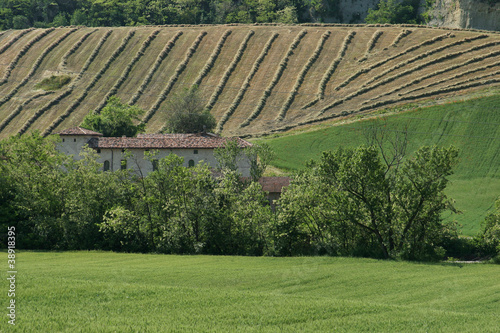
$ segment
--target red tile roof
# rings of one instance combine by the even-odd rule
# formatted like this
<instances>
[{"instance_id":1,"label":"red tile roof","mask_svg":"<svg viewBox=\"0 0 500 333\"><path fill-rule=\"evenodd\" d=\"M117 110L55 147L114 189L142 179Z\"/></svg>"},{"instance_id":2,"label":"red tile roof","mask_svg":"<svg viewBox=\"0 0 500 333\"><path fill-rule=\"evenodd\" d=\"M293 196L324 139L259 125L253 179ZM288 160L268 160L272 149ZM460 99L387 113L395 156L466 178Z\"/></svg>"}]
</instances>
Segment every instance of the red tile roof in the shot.
<instances>
[{"instance_id":1,"label":"red tile roof","mask_svg":"<svg viewBox=\"0 0 500 333\"><path fill-rule=\"evenodd\" d=\"M227 141L236 139L241 148L249 147L253 145L249 142L240 138L225 138L209 133L203 134L143 134L137 137L110 137L94 138L90 139L88 143L90 148L101 149L187 149L211 149L224 147Z\"/></svg>"},{"instance_id":2,"label":"red tile roof","mask_svg":"<svg viewBox=\"0 0 500 333\"><path fill-rule=\"evenodd\" d=\"M283 188L289 186L290 182L290 178L288 177L263 177L259 179L259 183L260 183L264 191L272 193L281 193Z\"/></svg>"},{"instance_id":3,"label":"red tile roof","mask_svg":"<svg viewBox=\"0 0 500 333\"><path fill-rule=\"evenodd\" d=\"M74 127L62 131L56 134L63 135L77 135L94 136L98 136L102 137L104 135L103 134L93 131L80 127Z\"/></svg>"}]
</instances>

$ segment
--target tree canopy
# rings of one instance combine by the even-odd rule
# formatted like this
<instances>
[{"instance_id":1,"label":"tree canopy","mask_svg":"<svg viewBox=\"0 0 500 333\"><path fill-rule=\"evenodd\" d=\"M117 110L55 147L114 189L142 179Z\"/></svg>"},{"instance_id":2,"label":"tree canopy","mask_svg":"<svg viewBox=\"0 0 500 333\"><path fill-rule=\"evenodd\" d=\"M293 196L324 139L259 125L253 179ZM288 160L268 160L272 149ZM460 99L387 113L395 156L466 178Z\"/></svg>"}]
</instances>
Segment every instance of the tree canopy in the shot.
<instances>
[{"instance_id":1,"label":"tree canopy","mask_svg":"<svg viewBox=\"0 0 500 333\"><path fill-rule=\"evenodd\" d=\"M101 133L106 137L117 137L125 135L125 136L132 137L145 130L145 124L140 122L141 118L140 117L145 111L135 106L130 106L121 102L119 98L115 96L111 96L106 105L99 114L91 113L84 118L81 124L82 127Z\"/></svg>"},{"instance_id":2,"label":"tree canopy","mask_svg":"<svg viewBox=\"0 0 500 333\"><path fill-rule=\"evenodd\" d=\"M215 119L211 113L205 109L205 104L201 97L200 92L196 86L191 87L193 88L186 89L180 93L173 96L168 102L165 111L166 118L165 123L165 131L171 133L196 133L205 131L208 132L212 131L216 125Z\"/></svg>"}]
</instances>

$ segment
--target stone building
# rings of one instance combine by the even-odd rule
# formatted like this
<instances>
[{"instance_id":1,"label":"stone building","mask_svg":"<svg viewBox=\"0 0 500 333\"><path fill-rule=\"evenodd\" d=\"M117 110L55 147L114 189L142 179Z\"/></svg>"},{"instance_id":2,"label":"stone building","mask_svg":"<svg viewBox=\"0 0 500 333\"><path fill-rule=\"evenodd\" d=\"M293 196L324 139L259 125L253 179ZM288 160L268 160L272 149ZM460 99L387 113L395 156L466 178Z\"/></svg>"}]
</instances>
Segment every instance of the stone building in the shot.
<instances>
[{"instance_id":1,"label":"stone building","mask_svg":"<svg viewBox=\"0 0 500 333\"><path fill-rule=\"evenodd\" d=\"M79 127L75 127L58 132L62 140L59 150L78 159L81 151L87 145L98 153L100 157L98 161L103 164L103 171L113 171L122 168L132 169L145 175L155 169L158 160L170 154L175 154L184 158L184 166L189 167L203 161L213 168L218 167L214 155L214 149L225 146L227 140L236 140L241 148L251 147L251 143L240 138L224 138L211 133L181 134L140 134L136 137L105 137L100 133ZM238 164L239 172L245 177L250 176L250 165L247 159L241 159ZM145 154L147 152L157 152L152 161L145 159ZM132 155L126 158L126 152Z\"/></svg>"}]
</instances>

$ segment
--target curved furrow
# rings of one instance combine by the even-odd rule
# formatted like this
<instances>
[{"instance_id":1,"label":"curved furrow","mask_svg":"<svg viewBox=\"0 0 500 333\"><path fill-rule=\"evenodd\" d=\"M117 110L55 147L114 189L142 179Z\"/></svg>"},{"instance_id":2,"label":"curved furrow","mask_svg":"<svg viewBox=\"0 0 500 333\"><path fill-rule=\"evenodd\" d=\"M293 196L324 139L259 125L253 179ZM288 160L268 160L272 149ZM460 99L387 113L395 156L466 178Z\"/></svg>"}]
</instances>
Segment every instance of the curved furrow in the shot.
<instances>
[{"instance_id":1,"label":"curved furrow","mask_svg":"<svg viewBox=\"0 0 500 333\"><path fill-rule=\"evenodd\" d=\"M206 31L202 31L197 37L190 48L188 50L185 56L183 61L178 65L175 72L163 90L153 106L150 109L140 123L147 123L152 117L156 112L168 95L181 74L184 70L188 64L191 58L196 51L199 45L207 33Z\"/></svg>"},{"instance_id":2,"label":"curved furrow","mask_svg":"<svg viewBox=\"0 0 500 333\"><path fill-rule=\"evenodd\" d=\"M259 56L254 63L252 68L246 78L237 95L231 104L228 109L223 115L217 124L216 133L221 133L224 125L234 112L239 105L245 94L253 78L257 72L268 53L272 45L275 40L279 35L278 33L274 32L265 45L262 51Z\"/></svg>"},{"instance_id":3,"label":"curved furrow","mask_svg":"<svg viewBox=\"0 0 500 333\"><path fill-rule=\"evenodd\" d=\"M397 47L400 41L407 36L413 32L412 30L404 29L403 29L400 34L398 34L391 45L393 47Z\"/></svg>"},{"instance_id":4,"label":"curved furrow","mask_svg":"<svg viewBox=\"0 0 500 333\"><path fill-rule=\"evenodd\" d=\"M224 74L220 80L215 90L211 96L209 101L206 106L206 109L210 111L213 107L217 101L231 75L235 69L241 59L250 39L255 33L253 30L250 30L243 41L241 43L239 48L230 64L227 68Z\"/></svg>"},{"instance_id":5,"label":"curved furrow","mask_svg":"<svg viewBox=\"0 0 500 333\"><path fill-rule=\"evenodd\" d=\"M161 30L154 30L147 38L143 43L140 48L132 59L125 68L115 84L113 86L106 94L99 105L98 105L94 111L94 113L100 113L101 111L106 105L109 98L117 93L118 90L124 82L128 77L133 67L140 59L144 54L144 53L150 45L152 41L156 38L160 31Z\"/></svg>"},{"instance_id":6,"label":"curved furrow","mask_svg":"<svg viewBox=\"0 0 500 333\"><path fill-rule=\"evenodd\" d=\"M427 85L410 90L406 92L401 93L398 95L406 95L412 93L414 93L420 90L427 89L440 84L465 76L490 69L500 66L500 61L498 61L498 62L469 70L461 73L459 73L453 76L449 77L436 81L433 82ZM492 75L490 74L486 74L486 76ZM481 75L480 77L476 77L479 78L483 78ZM443 72L445 71L444 69Z\"/></svg>"},{"instance_id":7,"label":"curved furrow","mask_svg":"<svg viewBox=\"0 0 500 333\"><path fill-rule=\"evenodd\" d=\"M365 74L387 63L388 62L398 58L402 56L415 51L421 48L432 44L442 40L451 36L451 33L445 33L447 34L440 35L413 46L412 46L401 52L397 54L387 58L379 61L366 67L361 69L349 77L343 82L334 89L337 91L346 86L360 76L360 75ZM304 106L304 109L316 103Z\"/></svg>"},{"instance_id":8,"label":"curved furrow","mask_svg":"<svg viewBox=\"0 0 500 333\"><path fill-rule=\"evenodd\" d=\"M16 56L11 62L7 68L6 72L5 72L3 77L0 81L0 86L6 83L11 75L12 71L22 57L39 41L44 37L50 33L55 30L55 28L51 28L46 30L45 30L33 38L20 50ZM4 104L6 102L2 100L0 101L0 105Z\"/></svg>"},{"instance_id":9,"label":"curved furrow","mask_svg":"<svg viewBox=\"0 0 500 333\"><path fill-rule=\"evenodd\" d=\"M47 47L45 49L42 53L33 64L30 71L19 84L6 95L0 102L0 106L4 104L12 98L19 90L21 88L31 79L49 52L50 52L56 47L65 39L74 32L79 30L75 28L70 30L61 36L55 41Z\"/></svg>"},{"instance_id":10,"label":"curved furrow","mask_svg":"<svg viewBox=\"0 0 500 333\"><path fill-rule=\"evenodd\" d=\"M488 37L488 35L477 35L479 36L468 37L463 39L440 47L429 51L411 58L394 66L371 78L371 79L362 85L365 86L370 84L392 72L398 69L409 65L417 61L428 57L432 55L443 51L449 48L471 42L475 40L482 39Z\"/></svg>"},{"instance_id":11,"label":"curved furrow","mask_svg":"<svg viewBox=\"0 0 500 333\"><path fill-rule=\"evenodd\" d=\"M285 117L288 110L292 104L305 78L305 77L309 70L316 61L320 55L323 49L324 44L329 37L331 33L330 31L326 31L321 37L314 52L308 60L302 69L298 76L295 84L286 101L282 107L276 119L278 121L282 121Z\"/></svg>"},{"instance_id":12,"label":"curved furrow","mask_svg":"<svg viewBox=\"0 0 500 333\"><path fill-rule=\"evenodd\" d=\"M479 62L492 57L500 56L500 51L495 51L484 55L478 56L458 64L450 66L441 70L439 70L421 77L419 77L403 85L382 94L364 102L361 104L366 104L372 101L379 99L388 95L396 93L402 90L411 86L419 83L424 80L434 77L459 68L465 67L474 63ZM443 81L451 78L448 78L440 81ZM435 81L434 84L438 84Z\"/></svg>"},{"instance_id":13,"label":"curved furrow","mask_svg":"<svg viewBox=\"0 0 500 333\"><path fill-rule=\"evenodd\" d=\"M178 31L165 45L164 47L157 57L154 64L149 70L141 85L131 98L128 103L130 105L134 105L138 100L141 96L149 84L151 82L152 78L163 61L168 55L178 39L183 33L182 31Z\"/></svg>"},{"instance_id":14,"label":"curved furrow","mask_svg":"<svg viewBox=\"0 0 500 333\"><path fill-rule=\"evenodd\" d=\"M20 31L17 35L16 35L13 37L5 44L0 48L0 55L4 53L6 51L16 42L22 37L28 33L36 29L34 28L31 28Z\"/></svg>"},{"instance_id":15,"label":"curved furrow","mask_svg":"<svg viewBox=\"0 0 500 333\"><path fill-rule=\"evenodd\" d=\"M67 61L70 56L76 52L90 35L94 33L98 29L94 29L94 30L84 34L63 56L58 66L59 70L66 71L67 69Z\"/></svg>"},{"instance_id":16,"label":"curved furrow","mask_svg":"<svg viewBox=\"0 0 500 333\"><path fill-rule=\"evenodd\" d=\"M302 39L307 33L307 30L302 30L295 38L292 43L289 47L288 51L281 61L276 72L275 73L273 79L264 92L258 104L252 113L245 121L240 124L240 128L247 126L260 114L265 105L268 98L271 94L274 88L279 81L283 73L287 66L289 59L293 54L293 52L297 47Z\"/></svg>"},{"instance_id":17,"label":"curved furrow","mask_svg":"<svg viewBox=\"0 0 500 333\"><path fill-rule=\"evenodd\" d=\"M335 71L345 55L347 48L351 42L354 37L356 33L355 31L349 31L345 38L337 56L333 61L323 76L318 86L318 90L317 97L310 102L303 106L302 109L306 109L314 105L321 100L324 99L324 95L327 83L328 83Z\"/></svg>"},{"instance_id":18,"label":"curved furrow","mask_svg":"<svg viewBox=\"0 0 500 333\"><path fill-rule=\"evenodd\" d=\"M78 83L86 73L87 70L92 63L100 52L103 46L113 31L109 29L101 38L82 68L77 77L70 85L67 90L63 92L56 97L39 110L37 112L44 113L58 103L64 98L72 93ZM73 112L81 103L85 99L94 83L94 79L84 88L82 94L70 104L62 114L51 123L51 124L43 133L44 136L51 134L53 130Z\"/></svg>"},{"instance_id":19,"label":"curved furrow","mask_svg":"<svg viewBox=\"0 0 500 333\"><path fill-rule=\"evenodd\" d=\"M45 91L47 92L42 92L34 95L29 98L23 102L23 103L17 106L17 108L10 113L9 116L0 123L0 132L17 116L20 114L24 107L30 103L34 100L40 97L47 96L45 95L53 94L53 92L49 91Z\"/></svg>"},{"instance_id":20,"label":"curved furrow","mask_svg":"<svg viewBox=\"0 0 500 333\"><path fill-rule=\"evenodd\" d=\"M232 32L231 30L226 30L219 40L218 43L212 53L207 62L203 68L200 72L193 85L198 86L199 86L204 78L207 76L214 65L224 45L226 40Z\"/></svg>"},{"instance_id":21,"label":"curved furrow","mask_svg":"<svg viewBox=\"0 0 500 333\"><path fill-rule=\"evenodd\" d=\"M372 36L370 40L367 45L367 48L363 57L358 60L358 62L363 62L367 60L369 55L371 51L375 46L379 38L380 38L383 33L382 31L378 30L372 35Z\"/></svg>"}]
</instances>

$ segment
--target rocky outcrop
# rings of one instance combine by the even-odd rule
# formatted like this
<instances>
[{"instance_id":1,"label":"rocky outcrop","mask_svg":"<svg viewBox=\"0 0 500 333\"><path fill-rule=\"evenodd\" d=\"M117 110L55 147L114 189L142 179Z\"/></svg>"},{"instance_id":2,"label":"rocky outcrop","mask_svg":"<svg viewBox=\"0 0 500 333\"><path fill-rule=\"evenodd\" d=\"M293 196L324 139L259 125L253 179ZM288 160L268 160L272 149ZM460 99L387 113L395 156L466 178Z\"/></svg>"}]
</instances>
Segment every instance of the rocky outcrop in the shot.
<instances>
[{"instance_id":1,"label":"rocky outcrop","mask_svg":"<svg viewBox=\"0 0 500 333\"><path fill-rule=\"evenodd\" d=\"M431 19L428 24L432 26L455 28L463 28L476 29L493 30L500 31L500 2L490 3L486 1L470 0L436 0L434 6L428 13Z\"/></svg>"}]
</instances>

